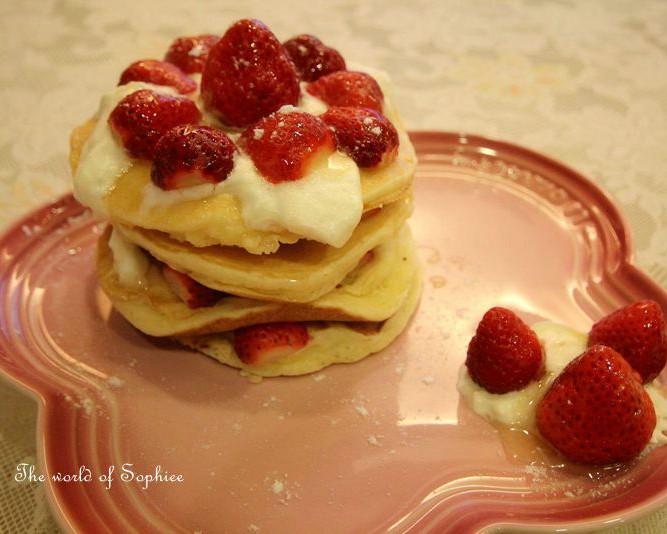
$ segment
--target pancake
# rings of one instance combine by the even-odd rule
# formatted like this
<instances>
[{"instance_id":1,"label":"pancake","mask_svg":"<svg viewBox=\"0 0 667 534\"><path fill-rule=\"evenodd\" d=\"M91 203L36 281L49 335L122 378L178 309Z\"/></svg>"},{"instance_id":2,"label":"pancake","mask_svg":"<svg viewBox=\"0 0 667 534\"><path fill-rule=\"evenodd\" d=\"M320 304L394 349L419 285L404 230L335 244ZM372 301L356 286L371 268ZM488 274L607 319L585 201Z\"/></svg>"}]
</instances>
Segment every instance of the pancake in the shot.
<instances>
[{"instance_id":1,"label":"pancake","mask_svg":"<svg viewBox=\"0 0 667 534\"><path fill-rule=\"evenodd\" d=\"M191 335L226 331L254 324L279 321L383 321L396 313L406 298L418 261L414 244L408 226L404 225L397 236L373 249L373 259L350 272L338 287L311 303L305 304L275 303L230 296L224 297L213 306L191 309L176 296L163 278L158 262L152 262L146 276L147 286L142 289L121 285L114 270L113 254L108 244L111 231L110 225L99 239L97 255L97 272L100 285L116 309L136 328L147 334L156 336Z\"/></svg>"},{"instance_id":2,"label":"pancake","mask_svg":"<svg viewBox=\"0 0 667 534\"><path fill-rule=\"evenodd\" d=\"M205 286L236 295L261 300L296 302L310 302L332 291L359 262L366 252L385 242L397 233L412 211L412 196L406 196L363 218L346 244L339 249L312 241L302 240L294 244L281 246L276 253L265 255L253 255L240 248L215 246L199 248L171 238L165 233L133 227L114 225L127 239L147 251L154 257L175 269L185 273Z\"/></svg>"},{"instance_id":3,"label":"pancake","mask_svg":"<svg viewBox=\"0 0 667 534\"><path fill-rule=\"evenodd\" d=\"M253 375L266 377L302 375L315 372L334 363L353 363L381 350L387 346L401 333L418 304L422 286L422 271L419 265L413 275L409 291L400 309L389 319L381 323L348 323L342 322L308 323L307 327L311 339L305 347L281 359L259 365L246 365L237 357L233 347L233 333L229 333L177 338L181 343L214 358L224 364L241 369Z\"/></svg>"},{"instance_id":4,"label":"pancake","mask_svg":"<svg viewBox=\"0 0 667 534\"><path fill-rule=\"evenodd\" d=\"M130 168L118 177L112 190L106 197L107 216L112 223L161 231L177 240L186 241L197 247L220 245L241 247L254 254L272 253L276 251L281 243L294 243L302 237L290 232L273 232L249 228L243 219L241 205L238 198L228 193L220 193L204 198L186 200L187 194L174 203L159 205L146 205L147 191L154 190L151 198L162 191L152 185L150 176L152 162L134 159ZM394 105L388 80L385 74L380 71L373 71L385 94L384 113L395 126L399 135L399 150L396 159L388 166L378 169L360 169L363 209L367 211L395 201L404 195L411 185L417 162L415 152ZM75 176L82 149L97 123L94 117L73 131L70 141L70 162Z\"/></svg>"}]
</instances>

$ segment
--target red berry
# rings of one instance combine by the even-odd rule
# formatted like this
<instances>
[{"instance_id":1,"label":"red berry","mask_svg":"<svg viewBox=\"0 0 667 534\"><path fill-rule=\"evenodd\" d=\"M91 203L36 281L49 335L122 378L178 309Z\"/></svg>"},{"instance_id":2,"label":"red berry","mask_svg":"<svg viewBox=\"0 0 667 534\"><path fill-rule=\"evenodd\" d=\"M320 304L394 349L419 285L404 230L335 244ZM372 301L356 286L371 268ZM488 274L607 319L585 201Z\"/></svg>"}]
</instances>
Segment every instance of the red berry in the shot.
<instances>
[{"instance_id":1,"label":"red berry","mask_svg":"<svg viewBox=\"0 0 667 534\"><path fill-rule=\"evenodd\" d=\"M192 92L197 88L196 83L176 66L163 61L153 60L141 60L131 64L122 72L118 85L123 85L133 81L139 81L157 85L170 86L176 88L179 93L184 94Z\"/></svg>"},{"instance_id":2,"label":"red berry","mask_svg":"<svg viewBox=\"0 0 667 534\"><path fill-rule=\"evenodd\" d=\"M162 265L162 274L164 279L175 294L192 309L212 306L227 294L204 286L187 275L166 265Z\"/></svg>"},{"instance_id":3,"label":"red berry","mask_svg":"<svg viewBox=\"0 0 667 534\"><path fill-rule=\"evenodd\" d=\"M323 76L330 73L347 69L344 60L340 53L336 50L323 44L318 38L307 34L303 34L286 41L283 45L290 56L302 80L310 82L314 81Z\"/></svg>"},{"instance_id":4,"label":"red berry","mask_svg":"<svg viewBox=\"0 0 667 534\"><path fill-rule=\"evenodd\" d=\"M162 135L175 126L184 124L197 123L202 116L193 101L185 97L181 97L159 94L147 89L143 89L128 95L119 102L109 116L109 123L112 129L131 156L136 158L153 159L156 144Z\"/></svg>"},{"instance_id":5,"label":"red berry","mask_svg":"<svg viewBox=\"0 0 667 534\"><path fill-rule=\"evenodd\" d=\"M365 107L381 112L384 98L382 91L376 80L364 72L344 71L338 71L322 77L307 86L307 91L331 106Z\"/></svg>"},{"instance_id":6,"label":"red berry","mask_svg":"<svg viewBox=\"0 0 667 534\"><path fill-rule=\"evenodd\" d=\"M329 129L319 118L304 112L293 111L286 113L275 113L259 121L244 131L238 141L240 147L250 155L258 171L271 183L296 180L304 176L313 157L317 154L331 154L335 149L335 143Z\"/></svg>"},{"instance_id":7,"label":"red berry","mask_svg":"<svg viewBox=\"0 0 667 534\"><path fill-rule=\"evenodd\" d=\"M622 356L612 349L601 345L594 345L566 366L550 387L537 407L537 426L543 436L571 461L598 465L628 461L636 457L649 442L656 424L656 415L652 401L642 386L639 376Z\"/></svg>"},{"instance_id":8,"label":"red berry","mask_svg":"<svg viewBox=\"0 0 667 534\"><path fill-rule=\"evenodd\" d=\"M173 128L163 135L157 143L151 173L152 181L159 187L166 190L178 189L206 183L218 183L226 179L233 169L236 150L234 143L223 131L207 126L199 126L185 125Z\"/></svg>"},{"instance_id":9,"label":"red berry","mask_svg":"<svg viewBox=\"0 0 667 534\"><path fill-rule=\"evenodd\" d=\"M398 134L392 123L379 112L366 108L344 107L332 107L319 118L329 126L333 133L339 149L347 154L356 162L359 167L365 168L386 166L395 159L398 149L399 141Z\"/></svg>"},{"instance_id":10,"label":"red berry","mask_svg":"<svg viewBox=\"0 0 667 534\"><path fill-rule=\"evenodd\" d=\"M236 330L234 334L234 349L239 359L246 364L260 364L283 357L297 351L308 344L310 337L306 328L303 323L291 322L278 322L250 326Z\"/></svg>"},{"instance_id":11,"label":"red berry","mask_svg":"<svg viewBox=\"0 0 667 534\"><path fill-rule=\"evenodd\" d=\"M532 381L540 378L544 371L544 357L542 348L536 335L518 316L511 311L500 307L494 307L487 311L478 325L476 332L468 347L466 364L470 377L478 384L489 392L499 394L521 389Z\"/></svg>"},{"instance_id":12,"label":"red berry","mask_svg":"<svg viewBox=\"0 0 667 534\"><path fill-rule=\"evenodd\" d=\"M602 344L612 348L623 356L636 371L641 375L643 383L647 383L654 379L663 369L667 360L667 333L662 309L655 301L649 300L636 302L620 309L605 317L593 325L589 334L588 345Z\"/></svg>"},{"instance_id":13,"label":"red berry","mask_svg":"<svg viewBox=\"0 0 667 534\"><path fill-rule=\"evenodd\" d=\"M271 31L260 20L240 20L229 28L223 37L211 48L202 76L201 93L207 109L213 113L226 125L237 127L245 127L277 110L282 106L287 104L296 105L300 95L299 81L295 68L288 55Z\"/></svg>"},{"instance_id":14,"label":"red berry","mask_svg":"<svg viewBox=\"0 0 667 534\"><path fill-rule=\"evenodd\" d=\"M179 37L172 43L165 56L164 60L176 66L186 73L189 74L202 72L210 49L219 39L217 35L203 34L202 35L187 37Z\"/></svg>"}]
</instances>

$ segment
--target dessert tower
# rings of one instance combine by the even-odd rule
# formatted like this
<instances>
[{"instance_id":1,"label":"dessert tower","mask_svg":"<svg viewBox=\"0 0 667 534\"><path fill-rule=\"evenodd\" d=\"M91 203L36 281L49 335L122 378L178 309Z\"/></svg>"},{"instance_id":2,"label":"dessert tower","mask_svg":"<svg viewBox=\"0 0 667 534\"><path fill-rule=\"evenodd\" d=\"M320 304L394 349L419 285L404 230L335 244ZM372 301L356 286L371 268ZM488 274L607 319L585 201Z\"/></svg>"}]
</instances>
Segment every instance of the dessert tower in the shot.
<instances>
[{"instance_id":1,"label":"dessert tower","mask_svg":"<svg viewBox=\"0 0 667 534\"><path fill-rule=\"evenodd\" d=\"M75 197L109 223L98 244L97 267L99 283L119 313L145 334L171 337L226 364L260 376L296 375L312 372L334 363L356 361L387 346L405 327L419 300L422 274L406 219L412 212L412 181L416 156L393 103L388 79L382 71L352 67L334 50L311 35L300 35L281 44L266 26L257 20L240 20L221 37L209 35L178 38L162 60L140 60L123 71L118 86L103 97L97 115L73 131L71 149Z\"/></svg>"}]
</instances>

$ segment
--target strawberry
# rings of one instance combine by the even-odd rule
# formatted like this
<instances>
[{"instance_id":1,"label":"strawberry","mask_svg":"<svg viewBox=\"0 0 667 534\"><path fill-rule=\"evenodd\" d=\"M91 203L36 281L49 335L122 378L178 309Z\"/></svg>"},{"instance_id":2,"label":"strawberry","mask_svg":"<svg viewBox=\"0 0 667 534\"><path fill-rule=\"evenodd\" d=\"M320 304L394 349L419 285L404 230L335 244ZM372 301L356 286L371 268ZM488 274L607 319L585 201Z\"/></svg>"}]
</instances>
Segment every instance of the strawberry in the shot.
<instances>
[{"instance_id":1,"label":"strawberry","mask_svg":"<svg viewBox=\"0 0 667 534\"><path fill-rule=\"evenodd\" d=\"M250 155L258 171L270 182L275 184L285 181L297 180L305 175L309 164L315 155L327 155L335 151L335 142L328 128L319 118L304 112L295 111L283 112L279 111L259 121L244 131L238 141L239 146Z\"/></svg>"},{"instance_id":2,"label":"strawberry","mask_svg":"<svg viewBox=\"0 0 667 534\"><path fill-rule=\"evenodd\" d=\"M170 63L162 61L149 59L135 62L125 69L121 75L118 85L124 85L132 81L139 81L159 85L174 87L179 93L184 94L193 92L197 87L196 83L176 66Z\"/></svg>"},{"instance_id":3,"label":"strawberry","mask_svg":"<svg viewBox=\"0 0 667 534\"><path fill-rule=\"evenodd\" d=\"M111 113L108 120L111 128L131 156L136 158L153 159L156 144L162 135L174 126L199 122L201 114L193 101L185 97L181 97L159 94L147 89L143 89L128 95L119 102Z\"/></svg>"},{"instance_id":4,"label":"strawberry","mask_svg":"<svg viewBox=\"0 0 667 534\"><path fill-rule=\"evenodd\" d=\"M312 82L325 75L334 72L346 69L346 65L344 60L340 53L336 50L323 44L318 38L307 34L302 34L283 43L283 46L290 56L298 72L301 79L308 82Z\"/></svg>"},{"instance_id":5,"label":"strawberry","mask_svg":"<svg viewBox=\"0 0 667 534\"><path fill-rule=\"evenodd\" d=\"M215 184L225 180L233 169L236 148L232 140L223 131L207 126L184 125L175 127L163 135L157 143L151 173L152 181L159 187L165 190L172 190L207 183Z\"/></svg>"},{"instance_id":6,"label":"strawberry","mask_svg":"<svg viewBox=\"0 0 667 534\"><path fill-rule=\"evenodd\" d=\"M262 364L293 353L307 345L310 339L307 329L303 323L291 322L277 322L273 323L260 324L238 329L234 334L234 348L239 359L246 364Z\"/></svg>"},{"instance_id":7,"label":"strawberry","mask_svg":"<svg viewBox=\"0 0 667 534\"><path fill-rule=\"evenodd\" d=\"M307 86L307 91L331 106L365 107L378 111L382 111L384 96L380 87L373 77L363 72L347 71L338 71L324 76Z\"/></svg>"},{"instance_id":8,"label":"strawberry","mask_svg":"<svg viewBox=\"0 0 667 534\"><path fill-rule=\"evenodd\" d=\"M660 307L655 301L645 300L633 303L614 312L594 324L589 333L588 345L602 344L610 347L621 354L641 376L643 383L648 383L656 377L664 367L667 360L667 335L663 313Z\"/></svg>"},{"instance_id":9,"label":"strawberry","mask_svg":"<svg viewBox=\"0 0 667 534\"><path fill-rule=\"evenodd\" d=\"M656 422L656 415L652 401L642 386L639 375L620 354L608 347L595 344L567 365L549 388L537 407L537 426L543 436L571 461L600 465L628 461L636 457L644 448L651 438Z\"/></svg>"},{"instance_id":10,"label":"strawberry","mask_svg":"<svg viewBox=\"0 0 667 534\"><path fill-rule=\"evenodd\" d=\"M261 21L244 19L239 21L230 27L222 38L210 49L208 58L202 74L201 92L206 108L213 113L226 125L236 127L245 127L277 110L282 106L287 104L296 105L300 95L298 76L294 66L288 55L272 32Z\"/></svg>"},{"instance_id":11,"label":"strawberry","mask_svg":"<svg viewBox=\"0 0 667 534\"><path fill-rule=\"evenodd\" d=\"M186 74L198 73L202 72L210 49L219 39L217 35L203 34L202 35L187 37L179 37L172 43L165 56L164 61L168 62L178 67Z\"/></svg>"},{"instance_id":12,"label":"strawberry","mask_svg":"<svg viewBox=\"0 0 667 534\"><path fill-rule=\"evenodd\" d=\"M354 107L332 107L320 117L331 129L337 142L338 148L347 154L361 167L366 168L386 166L394 160L398 151L399 140L397 132L392 123L380 113L371 109Z\"/></svg>"},{"instance_id":13,"label":"strawberry","mask_svg":"<svg viewBox=\"0 0 667 534\"><path fill-rule=\"evenodd\" d=\"M211 289L199 283L186 274L171 268L167 265L163 265L161 270L164 279L175 294L192 309L212 306L223 297L226 293Z\"/></svg>"},{"instance_id":14,"label":"strawberry","mask_svg":"<svg viewBox=\"0 0 667 534\"><path fill-rule=\"evenodd\" d=\"M536 335L518 316L511 311L500 307L494 307L487 311L478 325L476 332L468 346L466 365L471 378L489 392L499 394L521 389L544 373L544 357L542 348Z\"/></svg>"}]
</instances>

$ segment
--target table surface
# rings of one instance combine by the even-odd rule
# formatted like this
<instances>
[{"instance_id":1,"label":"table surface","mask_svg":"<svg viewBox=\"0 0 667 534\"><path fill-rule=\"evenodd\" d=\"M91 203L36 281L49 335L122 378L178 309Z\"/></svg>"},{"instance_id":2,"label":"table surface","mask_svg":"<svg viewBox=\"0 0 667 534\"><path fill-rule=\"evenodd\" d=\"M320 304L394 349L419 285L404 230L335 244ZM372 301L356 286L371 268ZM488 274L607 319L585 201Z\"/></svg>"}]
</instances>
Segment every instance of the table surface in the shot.
<instances>
[{"instance_id":1,"label":"table surface","mask_svg":"<svg viewBox=\"0 0 667 534\"><path fill-rule=\"evenodd\" d=\"M235 20L246 17L263 19L281 40L307 31L340 50L347 59L385 69L394 80L396 101L408 128L467 132L514 142L561 160L601 185L620 206L633 232L636 263L663 287L667 288L667 19L667 1L589 0L585 2L536 0L473 0L465 3L448 0L359 0L267 2L121 0L105 3L80 0L28 0L0 5L0 125L0 227L69 190L68 141L69 131L92 114L102 93L115 85L120 72L136 58L162 57L172 39L180 35L223 32ZM0 531L4 533L59 532L46 507L41 485L15 483L12 476L19 462L35 463L36 403L4 383L0 383ZM617 534L633 532L659 533L667 531L667 508L632 525L619 526L609 531Z\"/></svg>"}]
</instances>

